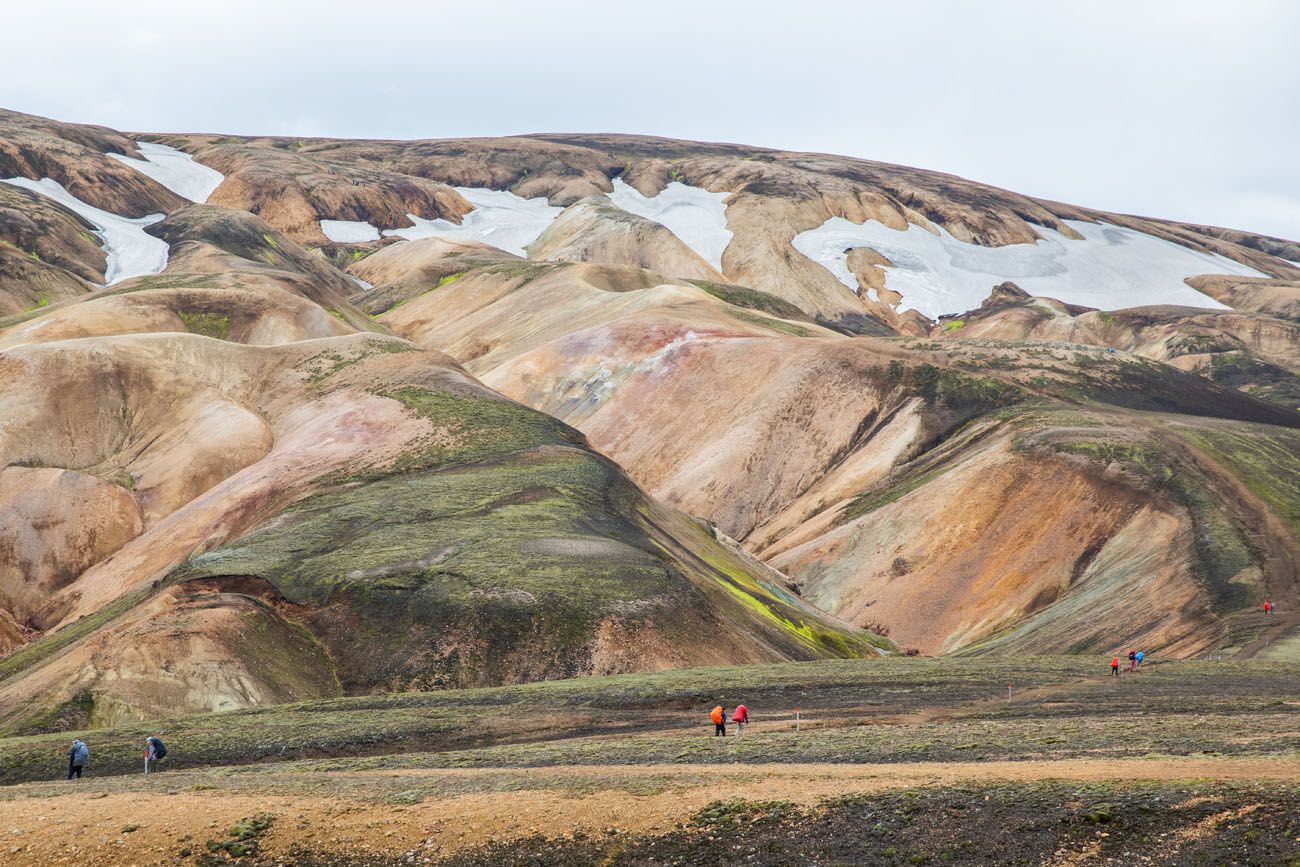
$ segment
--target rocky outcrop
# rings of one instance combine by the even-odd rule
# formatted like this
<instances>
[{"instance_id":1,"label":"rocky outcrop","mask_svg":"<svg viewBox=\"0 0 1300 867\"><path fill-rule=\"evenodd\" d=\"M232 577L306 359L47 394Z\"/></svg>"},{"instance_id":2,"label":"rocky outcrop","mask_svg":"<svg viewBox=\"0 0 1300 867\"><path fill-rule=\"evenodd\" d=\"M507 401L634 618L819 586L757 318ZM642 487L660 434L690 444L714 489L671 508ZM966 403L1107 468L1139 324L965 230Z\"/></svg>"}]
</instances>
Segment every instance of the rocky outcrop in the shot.
<instances>
[{"instance_id":1,"label":"rocky outcrop","mask_svg":"<svg viewBox=\"0 0 1300 867\"><path fill-rule=\"evenodd\" d=\"M128 218L137 218L156 213L167 213L186 204L185 200L158 183L106 155L113 152L134 157L139 155L134 142L123 134L103 127L63 123L31 115L0 109L0 178L22 177L35 181L50 177L75 197L100 209Z\"/></svg>"},{"instance_id":2,"label":"rocky outcrop","mask_svg":"<svg viewBox=\"0 0 1300 867\"><path fill-rule=\"evenodd\" d=\"M723 276L667 229L654 221L621 210L602 195L585 199L566 208L528 249L530 260L577 262L611 265L629 265L680 279L723 280Z\"/></svg>"},{"instance_id":3,"label":"rocky outcrop","mask_svg":"<svg viewBox=\"0 0 1300 867\"><path fill-rule=\"evenodd\" d=\"M92 285L104 282L105 255L90 225L49 199L34 192L6 184L0 184L0 317L38 309L60 301L82 297L92 291Z\"/></svg>"},{"instance_id":4,"label":"rocky outcrop","mask_svg":"<svg viewBox=\"0 0 1300 867\"><path fill-rule=\"evenodd\" d=\"M1046 298L1032 298L1017 287L1009 291L1006 284L997 288L979 309L957 316L944 318L931 332L934 337L947 339L1042 340L1105 347L1156 360L1226 383L1290 407L1296 407L1300 386L1300 330L1293 322L1256 313L1208 310L1169 306L1131 308L1112 312L1092 310Z\"/></svg>"},{"instance_id":5,"label":"rocky outcrop","mask_svg":"<svg viewBox=\"0 0 1300 867\"><path fill-rule=\"evenodd\" d=\"M328 242L320 226L320 220L363 221L381 230L409 227L408 213L428 219L442 218L458 222L472 207L451 187L428 179L331 159L326 154L304 150L296 141L266 148L220 138L162 137L163 142L180 146L227 176L208 203L249 211L300 243L318 245Z\"/></svg>"},{"instance_id":6,"label":"rocky outcrop","mask_svg":"<svg viewBox=\"0 0 1300 867\"><path fill-rule=\"evenodd\" d=\"M1279 279L1246 278L1209 275L1193 278L1187 282L1196 289L1237 310L1250 311L1293 321L1300 321L1300 273L1291 273Z\"/></svg>"}]
</instances>

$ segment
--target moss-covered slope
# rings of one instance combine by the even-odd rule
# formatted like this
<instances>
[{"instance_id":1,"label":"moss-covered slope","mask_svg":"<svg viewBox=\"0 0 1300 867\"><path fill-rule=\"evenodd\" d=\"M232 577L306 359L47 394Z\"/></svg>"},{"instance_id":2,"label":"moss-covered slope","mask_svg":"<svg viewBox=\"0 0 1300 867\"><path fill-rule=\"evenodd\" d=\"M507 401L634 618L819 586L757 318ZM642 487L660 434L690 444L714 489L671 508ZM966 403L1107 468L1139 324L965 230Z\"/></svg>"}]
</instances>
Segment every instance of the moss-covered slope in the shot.
<instances>
[{"instance_id":1,"label":"moss-covered slope","mask_svg":"<svg viewBox=\"0 0 1300 867\"><path fill-rule=\"evenodd\" d=\"M487 684L735 660L855 655L871 652L864 640L810 612L763 581L761 567L724 546L702 527L649 501L614 465L585 448L577 432L548 417L497 398L406 388L390 394L416 413L428 415L457 431L453 442L432 442L397 459L388 470L340 480L332 490L309 498L233 544L199 556L176 572L175 581L238 575L261 577L290 603L309 612L302 620L333 657L345 690Z\"/></svg>"}]
</instances>

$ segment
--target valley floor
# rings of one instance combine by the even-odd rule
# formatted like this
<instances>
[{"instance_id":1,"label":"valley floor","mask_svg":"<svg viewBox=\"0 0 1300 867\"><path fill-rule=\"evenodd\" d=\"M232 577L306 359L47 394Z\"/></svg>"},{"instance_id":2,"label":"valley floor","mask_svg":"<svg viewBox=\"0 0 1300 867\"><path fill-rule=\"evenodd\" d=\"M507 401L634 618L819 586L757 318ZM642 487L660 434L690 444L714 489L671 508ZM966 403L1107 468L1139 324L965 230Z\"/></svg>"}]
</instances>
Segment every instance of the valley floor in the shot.
<instances>
[{"instance_id":1,"label":"valley floor","mask_svg":"<svg viewBox=\"0 0 1300 867\"><path fill-rule=\"evenodd\" d=\"M172 747L173 767L145 778L134 765L144 727L126 726L83 734L92 747L91 775L78 782L62 782L58 758L71 733L0 740L0 860L7 864L662 864L666 863L827 864L1300 864L1300 675L1291 664L1262 662L1167 662L1112 679L1092 660L1048 658L1019 661L906 659L778 665L585 679L496 689L346 699L167 721L157 725ZM756 718L742 737L714 738L702 722L713 703L747 703Z\"/></svg>"}]
</instances>

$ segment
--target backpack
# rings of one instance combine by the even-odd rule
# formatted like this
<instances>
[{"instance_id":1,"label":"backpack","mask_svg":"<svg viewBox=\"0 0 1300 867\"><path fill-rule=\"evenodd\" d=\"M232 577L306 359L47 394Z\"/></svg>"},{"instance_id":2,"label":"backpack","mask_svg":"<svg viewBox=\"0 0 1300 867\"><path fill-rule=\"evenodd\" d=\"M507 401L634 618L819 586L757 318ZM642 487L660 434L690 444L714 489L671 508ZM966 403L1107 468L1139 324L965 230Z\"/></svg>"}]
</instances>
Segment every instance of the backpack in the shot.
<instances>
[{"instance_id":1,"label":"backpack","mask_svg":"<svg viewBox=\"0 0 1300 867\"><path fill-rule=\"evenodd\" d=\"M710 715L710 717L714 724L721 724L725 721L725 716L724 712L720 706L714 708Z\"/></svg>"},{"instance_id":2,"label":"backpack","mask_svg":"<svg viewBox=\"0 0 1300 867\"><path fill-rule=\"evenodd\" d=\"M167 750L163 742L158 737L151 737L147 740L153 748L155 760L160 760L166 757Z\"/></svg>"},{"instance_id":3,"label":"backpack","mask_svg":"<svg viewBox=\"0 0 1300 867\"><path fill-rule=\"evenodd\" d=\"M85 766L88 761L88 748L86 744L80 740L76 740L73 744L72 764L75 766Z\"/></svg>"}]
</instances>

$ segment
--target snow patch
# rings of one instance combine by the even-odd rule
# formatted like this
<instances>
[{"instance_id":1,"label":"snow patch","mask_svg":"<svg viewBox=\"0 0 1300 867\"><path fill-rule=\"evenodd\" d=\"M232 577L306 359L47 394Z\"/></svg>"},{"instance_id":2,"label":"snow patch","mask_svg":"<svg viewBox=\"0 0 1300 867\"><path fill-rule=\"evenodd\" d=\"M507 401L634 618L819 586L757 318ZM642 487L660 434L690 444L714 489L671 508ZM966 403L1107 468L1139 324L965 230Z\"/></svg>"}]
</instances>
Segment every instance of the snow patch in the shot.
<instances>
[{"instance_id":1,"label":"snow patch","mask_svg":"<svg viewBox=\"0 0 1300 867\"><path fill-rule=\"evenodd\" d=\"M380 240L380 231L370 223L365 221L320 220L320 226L323 232L330 241L338 243L362 243Z\"/></svg>"},{"instance_id":2,"label":"snow patch","mask_svg":"<svg viewBox=\"0 0 1300 867\"><path fill-rule=\"evenodd\" d=\"M725 200L730 193L715 193L675 181L670 183L654 197L647 197L618 177L613 182L613 191L608 197L620 209L654 221L669 229L673 234L715 268L721 272L723 253L734 236L727 228Z\"/></svg>"},{"instance_id":3,"label":"snow patch","mask_svg":"<svg viewBox=\"0 0 1300 867\"><path fill-rule=\"evenodd\" d=\"M1033 295L1052 297L1064 302L1109 310L1156 304L1169 304L1218 309L1231 309L1184 283L1184 278L1202 274L1265 276L1261 272L1222 256L1194 250L1128 228L1072 220L1064 222L1084 237L1076 241L1046 227L1034 226L1041 239L1035 243L988 247L962 242L940 227L937 235L912 224L905 231L893 230L874 220L860 225L835 216L818 228L801 233L791 241L796 250L831 271L844 284L857 292L857 285L847 266L848 249L869 246L893 262L885 270L887 287L902 294L899 312L914 308L933 320L942 314L961 313L979 307L994 286L1009 279Z\"/></svg>"},{"instance_id":4,"label":"snow patch","mask_svg":"<svg viewBox=\"0 0 1300 867\"><path fill-rule=\"evenodd\" d=\"M165 268L169 250L166 242L145 232L144 227L165 219L163 214L155 214L136 219L125 218L94 207L73 196L59 183L49 178L36 181L20 177L1 179L6 183L32 190L64 206L95 226L95 234L100 238L107 257L106 266L106 286L137 276L159 273Z\"/></svg>"},{"instance_id":5,"label":"snow patch","mask_svg":"<svg viewBox=\"0 0 1300 867\"><path fill-rule=\"evenodd\" d=\"M485 243L519 256L526 256L526 247L538 238L560 213L562 208L549 205L545 198L525 199L510 192L479 188L456 187L457 191L474 206L474 210L464 216L460 225L444 219L429 220L408 213L413 227L385 231L384 235L393 235L412 240L433 237Z\"/></svg>"},{"instance_id":6,"label":"snow patch","mask_svg":"<svg viewBox=\"0 0 1300 867\"><path fill-rule=\"evenodd\" d=\"M361 278L351 275L346 275L361 288L365 290L369 290L374 288L373 284Z\"/></svg>"},{"instance_id":7,"label":"snow patch","mask_svg":"<svg viewBox=\"0 0 1300 867\"><path fill-rule=\"evenodd\" d=\"M166 145L149 142L138 142L137 147L145 159L138 159L115 153L107 155L144 174L181 196L193 202L204 203L224 179L224 175L216 170L194 160L191 155Z\"/></svg>"}]
</instances>

